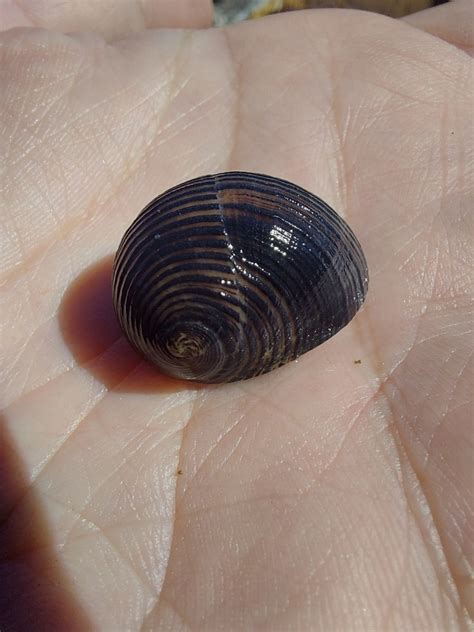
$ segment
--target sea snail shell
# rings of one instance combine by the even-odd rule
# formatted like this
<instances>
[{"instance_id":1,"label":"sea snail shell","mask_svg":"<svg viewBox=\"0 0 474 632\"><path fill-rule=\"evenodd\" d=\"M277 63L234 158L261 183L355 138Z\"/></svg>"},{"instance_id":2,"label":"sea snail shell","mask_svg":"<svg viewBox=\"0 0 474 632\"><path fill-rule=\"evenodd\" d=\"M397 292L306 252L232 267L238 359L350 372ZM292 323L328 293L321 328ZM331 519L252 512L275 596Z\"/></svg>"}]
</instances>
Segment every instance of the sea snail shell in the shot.
<instances>
[{"instance_id":1,"label":"sea snail shell","mask_svg":"<svg viewBox=\"0 0 474 632\"><path fill-rule=\"evenodd\" d=\"M364 301L368 285L367 265L359 243L350 228L325 202L296 185L280 179L253 173L230 172L193 179L171 189L154 199L139 215L124 235L115 258L113 276L113 298L119 322L131 344L162 371L174 377L208 383L228 382L247 379L267 372L297 358L331 337L351 320Z\"/></svg>"}]
</instances>

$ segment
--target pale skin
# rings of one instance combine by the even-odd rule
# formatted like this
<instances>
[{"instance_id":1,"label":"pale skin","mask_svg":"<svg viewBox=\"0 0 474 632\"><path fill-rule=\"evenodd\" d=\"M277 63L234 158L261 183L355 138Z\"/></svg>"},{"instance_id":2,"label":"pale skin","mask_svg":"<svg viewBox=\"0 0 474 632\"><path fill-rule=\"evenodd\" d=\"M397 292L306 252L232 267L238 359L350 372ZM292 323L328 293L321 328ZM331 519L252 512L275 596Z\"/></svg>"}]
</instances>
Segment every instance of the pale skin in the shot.
<instances>
[{"instance_id":1,"label":"pale skin","mask_svg":"<svg viewBox=\"0 0 474 632\"><path fill-rule=\"evenodd\" d=\"M0 583L1 629L108 630L465 630L472 612L473 512L472 457L472 195L472 3L456 2L398 21L367 13L329 10L285 14L218 30L203 29L210 21L209 3L135 1L64 3L0 2L0 56L1 326ZM149 200L173 185L195 176L235 169L262 172L292 180L324 198L347 219L363 245L371 274L367 302L355 320L334 338L290 365L248 382L209 387L167 381L130 353L109 312L92 353L81 348L80 315L109 300L91 292L101 269L106 290L111 258L126 227ZM74 304L74 285L87 269L92 270ZM195 30L161 30L164 25Z\"/></svg>"}]
</instances>

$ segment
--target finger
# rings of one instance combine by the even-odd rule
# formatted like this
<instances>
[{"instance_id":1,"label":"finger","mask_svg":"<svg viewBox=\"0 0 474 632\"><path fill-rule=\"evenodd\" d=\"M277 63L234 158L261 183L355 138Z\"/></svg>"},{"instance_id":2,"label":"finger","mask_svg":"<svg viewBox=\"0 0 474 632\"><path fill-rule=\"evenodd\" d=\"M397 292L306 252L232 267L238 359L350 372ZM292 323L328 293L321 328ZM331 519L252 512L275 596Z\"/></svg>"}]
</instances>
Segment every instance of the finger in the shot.
<instances>
[{"instance_id":1,"label":"finger","mask_svg":"<svg viewBox=\"0 0 474 632\"><path fill-rule=\"evenodd\" d=\"M412 25L452 44L470 55L474 55L474 5L471 0L455 0L455 1L414 14L407 16L404 20Z\"/></svg>"},{"instance_id":2,"label":"finger","mask_svg":"<svg viewBox=\"0 0 474 632\"><path fill-rule=\"evenodd\" d=\"M212 0L70 0L66 2L58 0L1 0L0 5L0 31L19 26L32 26L67 32L78 31L94 31L109 39L148 28L164 27L169 28L199 28L209 26L212 21Z\"/></svg>"}]
</instances>

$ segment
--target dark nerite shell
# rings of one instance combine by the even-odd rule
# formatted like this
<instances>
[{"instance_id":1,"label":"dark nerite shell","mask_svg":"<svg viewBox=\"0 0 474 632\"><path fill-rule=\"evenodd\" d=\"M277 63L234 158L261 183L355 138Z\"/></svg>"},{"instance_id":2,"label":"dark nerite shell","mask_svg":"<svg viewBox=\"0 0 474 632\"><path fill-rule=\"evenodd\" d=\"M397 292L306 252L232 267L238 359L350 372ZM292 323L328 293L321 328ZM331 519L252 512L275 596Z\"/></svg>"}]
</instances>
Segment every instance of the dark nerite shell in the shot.
<instances>
[{"instance_id":1,"label":"dark nerite shell","mask_svg":"<svg viewBox=\"0 0 474 632\"><path fill-rule=\"evenodd\" d=\"M272 370L296 358L330 338L350 321L364 301L368 283L367 265L359 243L348 225L321 199L290 182L255 173L229 172L198 178L172 188L152 201L139 215L124 235L115 258L113 277L113 298L120 325L133 346L161 370L171 376L208 383L228 382L246 379Z\"/></svg>"}]
</instances>

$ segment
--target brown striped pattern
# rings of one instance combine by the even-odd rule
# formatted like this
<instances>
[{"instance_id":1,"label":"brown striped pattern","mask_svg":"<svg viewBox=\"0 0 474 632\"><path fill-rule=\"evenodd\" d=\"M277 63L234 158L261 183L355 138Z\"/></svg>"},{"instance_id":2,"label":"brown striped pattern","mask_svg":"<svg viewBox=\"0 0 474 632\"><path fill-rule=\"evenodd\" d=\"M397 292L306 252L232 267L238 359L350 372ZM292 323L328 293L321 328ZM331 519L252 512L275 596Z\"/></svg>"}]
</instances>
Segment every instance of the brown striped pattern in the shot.
<instances>
[{"instance_id":1,"label":"brown striped pattern","mask_svg":"<svg viewBox=\"0 0 474 632\"><path fill-rule=\"evenodd\" d=\"M346 223L322 200L294 184L273 177L252 173L230 172L195 179L175 187L156 198L143 210L124 235L114 262L113 287L115 309L122 328L133 345L164 372L176 377L208 383L242 380L267 372L292 360L328 339L348 323L363 303L368 285L367 265L359 243Z\"/></svg>"}]
</instances>

